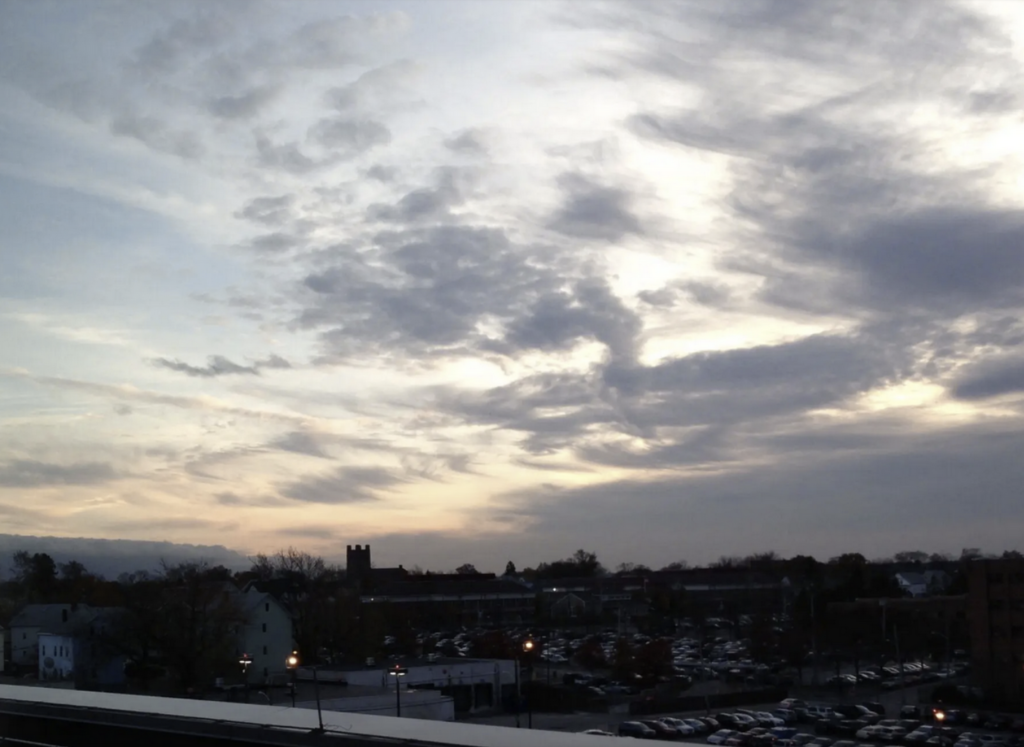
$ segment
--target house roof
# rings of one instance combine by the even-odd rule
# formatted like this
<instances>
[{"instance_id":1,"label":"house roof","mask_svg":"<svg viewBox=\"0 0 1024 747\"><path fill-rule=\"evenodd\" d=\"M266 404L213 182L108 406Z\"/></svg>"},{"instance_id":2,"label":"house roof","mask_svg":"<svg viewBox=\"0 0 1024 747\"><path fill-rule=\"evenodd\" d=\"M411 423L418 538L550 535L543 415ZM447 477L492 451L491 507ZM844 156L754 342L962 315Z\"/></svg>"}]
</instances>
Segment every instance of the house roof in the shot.
<instances>
[{"instance_id":1,"label":"house roof","mask_svg":"<svg viewBox=\"0 0 1024 747\"><path fill-rule=\"evenodd\" d=\"M77 627L89 623L97 617L96 611L86 605L56 604L32 604L24 607L11 621L11 628L27 627L40 628L43 632L53 634L69 634ZM65 612L67 617L65 621Z\"/></svg>"}]
</instances>

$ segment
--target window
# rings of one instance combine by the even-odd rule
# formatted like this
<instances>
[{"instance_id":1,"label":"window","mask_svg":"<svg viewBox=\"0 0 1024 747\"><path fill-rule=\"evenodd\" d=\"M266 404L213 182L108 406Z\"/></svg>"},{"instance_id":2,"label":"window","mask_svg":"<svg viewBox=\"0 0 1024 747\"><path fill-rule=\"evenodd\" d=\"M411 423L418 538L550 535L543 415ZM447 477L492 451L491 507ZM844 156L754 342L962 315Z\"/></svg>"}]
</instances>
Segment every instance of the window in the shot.
<instances>
[{"instance_id":1,"label":"window","mask_svg":"<svg viewBox=\"0 0 1024 747\"><path fill-rule=\"evenodd\" d=\"M265 667L263 671L264 675L264 677L268 677L269 675L269 671L267 667Z\"/></svg>"},{"instance_id":2,"label":"window","mask_svg":"<svg viewBox=\"0 0 1024 747\"><path fill-rule=\"evenodd\" d=\"M267 625L268 624L264 623L262 625L262 632L265 633L267 632Z\"/></svg>"},{"instance_id":3,"label":"window","mask_svg":"<svg viewBox=\"0 0 1024 747\"><path fill-rule=\"evenodd\" d=\"M41 648L42 655L45 656L46 654L46 648L44 644Z\"/></svg>"},{"instance_id":4,"label":"window","mask_svg":"<svg viewBox=\"0 0 1024 747\"><path fill-rule=\"evenodd\" d=\"M268 612L270 611L270 605L268 601L266 604L265 602L265 611Z\"/></svg>"},{"instance_id":5,"label":"window","mask_svg":"<svg viewBox=\"0 0 1024 747\"><path fill-rule=\"evenodd\" d=\"M265 644L263 647L263 655L267 655L268 653L268 648Z\"/></svg>"}]
</instances>

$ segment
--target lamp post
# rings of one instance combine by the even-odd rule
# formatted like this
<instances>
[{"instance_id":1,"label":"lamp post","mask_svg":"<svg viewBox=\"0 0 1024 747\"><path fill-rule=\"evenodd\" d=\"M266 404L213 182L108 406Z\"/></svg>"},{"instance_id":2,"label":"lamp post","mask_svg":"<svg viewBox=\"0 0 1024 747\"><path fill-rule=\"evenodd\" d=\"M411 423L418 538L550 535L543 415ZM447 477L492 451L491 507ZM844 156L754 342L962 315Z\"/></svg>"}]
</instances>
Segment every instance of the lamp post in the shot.
<instances>
[{"instance_id":1,"label":"lamp post","mask_svg":"<svg viewBox=\"0 0 1024 747\"><path fill-rule=\"evenodd\" d=\"M531 697L533 688L532 684L533 674L531 657L535 646L533 639L527 639L523 644L523 651L526 657L528 665L529 678L527 681L526 696L528 720L528 728L532 729L532 701Z\"/></svg>"},{"instance_id":2,"label":"lamp post","mask_svg":"<svg viewBox=\"0 0 1024 747\"><path fill-rule=\"evenodd\" d=\"M243 653L238 660L241 667L242 667L246 701L248 702L249 698L248 675L248 668L252 663L251 657L247 653Z\"/></svg>"},{"instance_id":3,"label":"lamp post","mask_svg":"<svg viewBox=\"0 0 1024 747\"><path fill-rule=\"evenodd\" d=\"M396 687L396 717L401 717L400 681L399 678L407 675L408 669L397 664L389 671L389 675L395 677Z\"/></svg>"},{"instance_id":4,"label":"lamp post","mask_svg":"<svg viewBox=\"0 0 1024 747\"><path fill-rule=\"evenodd\" d=\"M297 651L293 651L286 659L286 668L290 675L290 686L292 705L293 709L296 704L296 694L297 684L296 682L299 660Z\"/></svg>"}]
</instances>

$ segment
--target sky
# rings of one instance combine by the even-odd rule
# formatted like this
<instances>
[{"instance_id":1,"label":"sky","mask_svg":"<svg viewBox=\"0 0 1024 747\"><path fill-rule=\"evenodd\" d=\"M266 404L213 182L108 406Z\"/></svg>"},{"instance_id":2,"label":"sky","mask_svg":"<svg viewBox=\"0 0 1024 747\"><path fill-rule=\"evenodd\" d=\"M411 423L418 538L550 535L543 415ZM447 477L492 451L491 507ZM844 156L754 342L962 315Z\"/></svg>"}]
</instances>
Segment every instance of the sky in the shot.
<instances>
[{"instance_id":1,"label":"sky","mask_svg":"<svg viewBox=\"0 0 1024 747\"><path fill-rule=\"evenodd\" d=\"M348 544L371 543L375 564L450 569L468 561L485 571L555 560L585 547L610 567L624 560L656 566L768 550L788 555L1015 549L1024 512L1024 120L1024 12L1017 3L760 0L665 2L270 2L34 1L0 3L0 533L221 545L249 554L291 546L337 558Z\"/></svg>"}]
</instances>

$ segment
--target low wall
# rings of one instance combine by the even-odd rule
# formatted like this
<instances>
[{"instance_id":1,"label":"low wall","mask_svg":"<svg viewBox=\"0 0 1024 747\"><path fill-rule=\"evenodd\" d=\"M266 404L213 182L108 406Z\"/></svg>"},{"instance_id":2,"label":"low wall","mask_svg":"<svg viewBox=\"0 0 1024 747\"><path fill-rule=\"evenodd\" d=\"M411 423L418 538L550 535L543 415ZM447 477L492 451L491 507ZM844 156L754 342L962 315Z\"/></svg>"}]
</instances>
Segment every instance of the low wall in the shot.
<instances>
[{"instance_id":1,"label":"low wall","mask_svg":"<svg viewBox=\"0 0 1024 747\"><path fill-rule=\"evenodd\" d=\"M408 691L403 690L401 694L401 717L441 721L455 721L455 711L453 699L431 691ZM325 699L320 702L322 710L381 716L397 716L397 705L394 691L373 695L359 696ZM315 710L317 706L315 701L303 701L295 707Z\"/></svg>"},{"instance_id":2,"label":"low wall","mask_svg":"<svg viewBox=\"0 0 1024 747\"><path fill-rule=\"evenodd\" d=\"M788 688L772 688L767 689L700 695L685 696L663 699L653 697L635 701L630 704L630 714L635 715L706 710L715 710L737 706L781 701L788 696Z\"/></svg>"}]
</instances>

